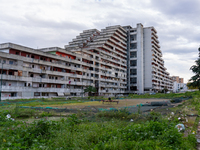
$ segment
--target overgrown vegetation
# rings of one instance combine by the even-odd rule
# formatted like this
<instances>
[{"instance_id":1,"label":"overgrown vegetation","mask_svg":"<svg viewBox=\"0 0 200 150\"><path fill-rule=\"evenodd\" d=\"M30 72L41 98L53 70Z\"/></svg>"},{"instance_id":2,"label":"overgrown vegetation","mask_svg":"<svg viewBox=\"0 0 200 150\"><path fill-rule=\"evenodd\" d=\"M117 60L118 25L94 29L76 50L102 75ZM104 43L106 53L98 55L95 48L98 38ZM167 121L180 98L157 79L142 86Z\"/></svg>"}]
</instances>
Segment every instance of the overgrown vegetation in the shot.
<instances>
[{"instance_id":1,"label":"overgrown vegetation","mask_svg":"<svg viewBox=\"0 0 200 150\"><path fill-rule=\"evenodd\" d=\"M156 149L160 150L177 149L190 150L196 149L196 140L195 135L189 132L188 136L184 137L184 133L178 131L175 126L182 122L176 118L180 115L179 110L184 115L188 113L192 110L200 114L200 92L191 92L193 93L169 94L171 98L176 97L185 97L192 96L193 98L185 102L180 106L172 109L176 114L168 120L170 114L166 115L162 115L158 112L153 111L148 114L143 114L139 112L131 115L126 109L122 110L100 112L96 114L90 112L86 113L80 112L77 114L66 115L59 121L50 121L47 117L55 114L48 112L41 112L31 109L25 109L19 108L15 105L7 106L1 106L0 115L0 141L1 149L50 149L54 150L69 149L90 149L97 150L103 149L107 150L112 149L134 149L138 150L143 149ZM35 121L27 123L23 118L35 118L37 117L43 119L35 119ZM196 120L193 127L189 130L196 130ZM9 113L15 120L6 117ZM161 96L160 94L152 95L157 97Z\"/></svg>"},{"instance_id":2,"label":"overgrown vegetation","mask_svg":"<svg viewBox=\"0 0 200 150\"><path fill-rule=\"evenodd\" d=\"M181 97L189 97L193 95L197 95L195 94L199 92L186 92L184 93L170 93L166 94L162 93L158 93L153 95L148 94L148 93L141 95L133 94L129 94L128 98L134 98L132 99L136 98L134 99L139 98L164 98L169 99Z\"/></svg>"}]
</instances>

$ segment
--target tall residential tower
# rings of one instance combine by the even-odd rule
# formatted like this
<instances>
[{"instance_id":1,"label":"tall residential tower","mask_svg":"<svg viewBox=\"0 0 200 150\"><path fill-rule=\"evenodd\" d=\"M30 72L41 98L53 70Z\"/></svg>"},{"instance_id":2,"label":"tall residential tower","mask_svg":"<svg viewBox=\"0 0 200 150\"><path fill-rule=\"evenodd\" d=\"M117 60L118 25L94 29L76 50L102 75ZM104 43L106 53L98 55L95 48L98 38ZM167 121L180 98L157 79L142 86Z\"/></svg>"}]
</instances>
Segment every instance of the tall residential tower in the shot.
<instances>
[{"instance_id":1,"label":"tall residential tower","mask_svg":"<svg viewBox=\"0 0 200 150\"><path fill-rule=\"evenodd\" d=\"M167 70L164 66L164 62L162 58L162 53L160 49L157 33L157 32L154 27L145 27L144 28L142 24L137 24L137 25L136 29L130 26L126 26L122 27L127 31L127 93L139 93L152 92L156 92L165 88L169 89L167 90L172 90L173 83L171 77L169 77L169 73L165 70Z\"/></svg>"}]
</instances>

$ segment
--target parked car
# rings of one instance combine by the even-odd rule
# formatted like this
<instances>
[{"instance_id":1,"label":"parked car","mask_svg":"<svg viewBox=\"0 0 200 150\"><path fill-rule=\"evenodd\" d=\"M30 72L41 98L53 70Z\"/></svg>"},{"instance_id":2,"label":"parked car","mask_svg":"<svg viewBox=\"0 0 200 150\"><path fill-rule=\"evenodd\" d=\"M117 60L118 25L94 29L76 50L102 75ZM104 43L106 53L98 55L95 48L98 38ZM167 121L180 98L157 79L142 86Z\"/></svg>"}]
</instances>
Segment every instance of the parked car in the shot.
<instances>
[{"instance_id":1,"label":"parked car","mask_svg":"<svg viewBox=\"0 0 200 150\"><path fill-rule=\"evenodd\" d=\"M157 93L153 92L148 94L152 95L155 95Z\"/></svg>"}]
</instances>

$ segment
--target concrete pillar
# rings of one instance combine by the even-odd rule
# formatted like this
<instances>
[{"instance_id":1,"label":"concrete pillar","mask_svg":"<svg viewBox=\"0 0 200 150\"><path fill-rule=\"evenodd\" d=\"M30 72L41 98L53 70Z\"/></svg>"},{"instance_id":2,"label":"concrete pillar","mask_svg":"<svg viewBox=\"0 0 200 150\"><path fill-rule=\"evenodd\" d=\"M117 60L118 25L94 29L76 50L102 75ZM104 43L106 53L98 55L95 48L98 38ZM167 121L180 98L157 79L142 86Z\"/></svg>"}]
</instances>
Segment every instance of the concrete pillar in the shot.
<instances>
[{"instance_id":1,"label":"concrete pillar","mask_svg":"<svg viewBox=\"0 0 200 150\"><path fill-rule=\"evenodd\" d=\"M138 93L144 93L144 68L143 59L144 61L143 52L143 26L140 22L138 25L137 23L137 89Z\"/></svg>"}]
</instances>

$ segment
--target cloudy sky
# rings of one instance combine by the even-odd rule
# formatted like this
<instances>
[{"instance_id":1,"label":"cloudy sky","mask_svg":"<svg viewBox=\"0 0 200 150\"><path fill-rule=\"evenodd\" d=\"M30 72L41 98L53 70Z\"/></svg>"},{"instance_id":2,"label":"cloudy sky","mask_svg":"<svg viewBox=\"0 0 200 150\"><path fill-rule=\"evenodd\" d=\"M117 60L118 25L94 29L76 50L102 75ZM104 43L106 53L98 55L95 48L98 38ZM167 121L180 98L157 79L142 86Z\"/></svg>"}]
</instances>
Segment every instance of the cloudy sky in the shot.
<instances>
[{"instance_id":1,"label":"cloudy sky","mask_svg":"<svg viewBox=\"0 0 200 150\"><path fill-rule=\"evenodd\" d=\"M56 46L63 47L80 33L84 30L93 28L100 29L104 28L109 25L129 25L136 27L136 23L142 23L144 27L153 26L156 28L159 39L162 52L166 67L170 75L177 75L184 78L186 82L193 74L189 69L194 63L198 56L198 48L200 44L200 16L199 18L200 10L200 0L33 0L0 0L0 43L10 42L34 48L40 48Z\"/></svg>"}]
</instances>

